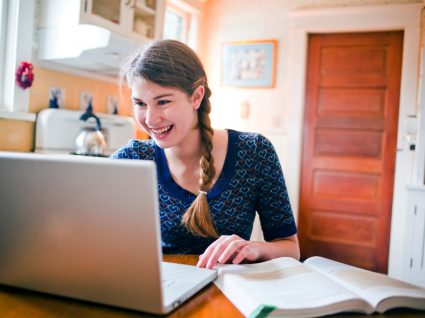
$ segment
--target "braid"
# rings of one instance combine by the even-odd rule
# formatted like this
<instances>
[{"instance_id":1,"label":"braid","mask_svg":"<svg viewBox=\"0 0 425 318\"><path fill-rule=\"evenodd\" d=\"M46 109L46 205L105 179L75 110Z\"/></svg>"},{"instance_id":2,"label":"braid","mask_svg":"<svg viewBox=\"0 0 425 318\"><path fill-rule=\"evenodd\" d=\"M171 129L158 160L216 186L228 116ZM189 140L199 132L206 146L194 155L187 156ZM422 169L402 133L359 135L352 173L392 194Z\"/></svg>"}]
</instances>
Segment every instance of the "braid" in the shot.
<instances>
[{"instance_id":1,"label":"braid","mask_svg":"<svg viewBox=\"0 0 425 318\"><path fill-rule=\"evenodd\" d=\"M201 137L202 151L202 156L200 160L201 173L200 190L204 191L208 191L212 182L212 180L216 173L214 165L214 160L212 155L212 151L213 147L212 139L214 132L212 128L209 116L210 106L208 101L200 111L199 114L199 125Z\"/></svg>"},{"instance_id":2,"label":"braid","mask_svg":"<svg viewBox=\"0 0 425 318\"><path fill-rule=\"evenodd\" d=\"M200 191L201 191L188 209L183 215L182 222L188 229L191 233L204 237L218 237L218 233L212 220L209 207L205 193L209 191L214 177L216 173L214 165L214 160L212 154L213 144L212 140L214 132L211 126L209 115L211 108L209 100L211 93L209 88L205 82L205 95L198 112L199 127L201 136L202 154L200 161Z\"/></svg>"}]
</instances>

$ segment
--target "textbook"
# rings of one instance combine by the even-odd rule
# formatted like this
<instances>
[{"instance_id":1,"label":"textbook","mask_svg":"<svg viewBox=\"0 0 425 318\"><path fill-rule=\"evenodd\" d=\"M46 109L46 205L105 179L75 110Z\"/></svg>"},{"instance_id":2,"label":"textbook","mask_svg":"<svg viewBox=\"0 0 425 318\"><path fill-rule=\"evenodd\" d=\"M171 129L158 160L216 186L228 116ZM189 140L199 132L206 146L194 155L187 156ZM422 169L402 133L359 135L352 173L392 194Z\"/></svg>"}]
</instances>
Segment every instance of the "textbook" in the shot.
<instances>
[{"instance_id":1,"label":"textbook","mask_svg":"<svg viewBox=\"0 0 425 318\"><path fill-rule=\"evenodd\" d=\"M218 277L214 283L235 306L247 317L316 317L343 312L359 312L369 314L376 312L382 313L392 308L403 307L425 310L425 289L415 285L391 278L386 275L362 269L321 257L316 256L308 259L302 263L292 258L283 257L257 264L227 265L217 265Z\"/></svg>"}]
</instances>

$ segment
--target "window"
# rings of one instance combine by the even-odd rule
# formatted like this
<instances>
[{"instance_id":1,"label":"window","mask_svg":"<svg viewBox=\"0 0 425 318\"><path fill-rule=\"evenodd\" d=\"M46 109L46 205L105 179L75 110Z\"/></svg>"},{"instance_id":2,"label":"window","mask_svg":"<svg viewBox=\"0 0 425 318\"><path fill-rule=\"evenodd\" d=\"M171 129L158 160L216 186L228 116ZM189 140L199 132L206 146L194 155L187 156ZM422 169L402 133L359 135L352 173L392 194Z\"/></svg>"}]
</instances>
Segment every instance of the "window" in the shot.
<instances>
[{"instance_id":1,"label":"window","mask_svg":"<svg viewBox=\"0 0 425 318\"><path fill-rule=\"evenodd\" d=\"M0 98L0 110L2 110L0 117L14 118L35 121L35 114L28 114L29 102L29 91L20 89L15 83L15 72L17 67L21 61L32 62L32 50L34 23L34 17L36 4L36 0L0 0Z\"/></svg>"},{"instance_id":2,"label":"window","mask_svg":"<svg viewBox=\"0 0 425 318\"><path fill-rule=\"evenodd\" d=\"M197 49L198 27L198 23L201 13L200 8L196 8L190 5L184 0L167 0L165 11L164 24L164 32L163 39L174 39L185 43L195 50Z\"/></svg>"},{"instance_id":3,"label":"window","mask_svg":"<svg viewBox=\"0 0 425 318\"><path fill-rule=\"evenodd\" d=\"M0 0L0 97L4 96L3 92L4 90L4 61L5 57L6 39L6 9L7 11L6 5L7 1L5 0ZM2 97L0 100L0 110L5 108L4 107L4 102Z\"/></svg>"},{"instance_id":4,"label":"window","mask_svg":"<svg viewBox=\"0 0 425 318\"><path fill-rule=\"evenodd\" d=\"M188 15L183 12L178 11L173 8L175 7L167 6L165 14L164 33L164 39L174 39L183 42L187 43L188 16Z\"/></svg>"}]
</instances>

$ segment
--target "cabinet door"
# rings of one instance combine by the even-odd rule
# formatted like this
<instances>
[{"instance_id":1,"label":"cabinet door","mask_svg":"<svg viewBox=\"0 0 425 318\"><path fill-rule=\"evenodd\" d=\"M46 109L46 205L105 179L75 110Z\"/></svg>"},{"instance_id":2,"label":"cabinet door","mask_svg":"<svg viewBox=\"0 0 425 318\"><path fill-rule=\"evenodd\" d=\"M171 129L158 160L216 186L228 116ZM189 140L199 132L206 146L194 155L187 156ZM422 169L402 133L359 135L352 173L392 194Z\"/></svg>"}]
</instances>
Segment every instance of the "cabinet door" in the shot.
<instances>
[{"instance_id":1,"label":"cabinet door","mask_svg":"<svg viewBox=\"0 0 425 318\"><path fill-rule=\"evenodd\" d=\"M82 6L81 23L85 23L97 25L118 33L126 37L139 41L158 39L161 38L164 9L164 0L82 0Z\"/></svg>"},{"instance_id":2,"label":"cabinet door","mask_svg":"<svg viewBox=\"0 0 425 318\"><path fill-rule=\"evenodd\" d=\"M425 286L425 192L417 192L413 197L413 203L413 220L411 229L413 233L412 234L412 249L410 268L410 281L416 284L420 285Z\"/></svg>"},{"instance_id":3,"label":"cabinet door","mask_svg":"<svg viewBox=\"0 0 425 318\"><path fill-rule=\"evenodd\" d=\"M129 31L136 34L146 39L152 39L156 38L157 28L156 20L159 15L159 12L161 8L159 0L132 0L129 10L128 20L130 23L129 27Z\"/></svg>"},{"instance_id":4,"label":"cabinet door","mask_svg":"<svg viewBox=\"0 0 425 318\"><path fill-rule=\"evenodd\" d=\"M127 27L126 24L125 17L127 5L131 0L81 0L83 3L83 13L81 17L82 23L88 23L104 27L110 30L117 32L123 33Z\"/></svg>"}]
</instances>

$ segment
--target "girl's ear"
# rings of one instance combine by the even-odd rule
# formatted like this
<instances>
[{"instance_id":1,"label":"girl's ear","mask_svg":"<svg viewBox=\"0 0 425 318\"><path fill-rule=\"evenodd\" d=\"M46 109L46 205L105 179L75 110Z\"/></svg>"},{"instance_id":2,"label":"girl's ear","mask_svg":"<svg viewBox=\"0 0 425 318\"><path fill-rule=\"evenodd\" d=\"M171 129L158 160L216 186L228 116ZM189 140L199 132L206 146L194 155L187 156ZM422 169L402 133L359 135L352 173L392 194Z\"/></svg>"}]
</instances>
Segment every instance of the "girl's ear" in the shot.
<instances>
[{"instance_id":1,"label":"girl's ear","mask_svg":"<svg viewBox=\"0 0 425 318\"><path fill-rule=\"evenodd\" d=\"M205 92L205 87L202 85L201 85L197 87L191 97L192 102L195 110L198 110L200 106L204 96Z\"/></svg>"}]
</instances>

